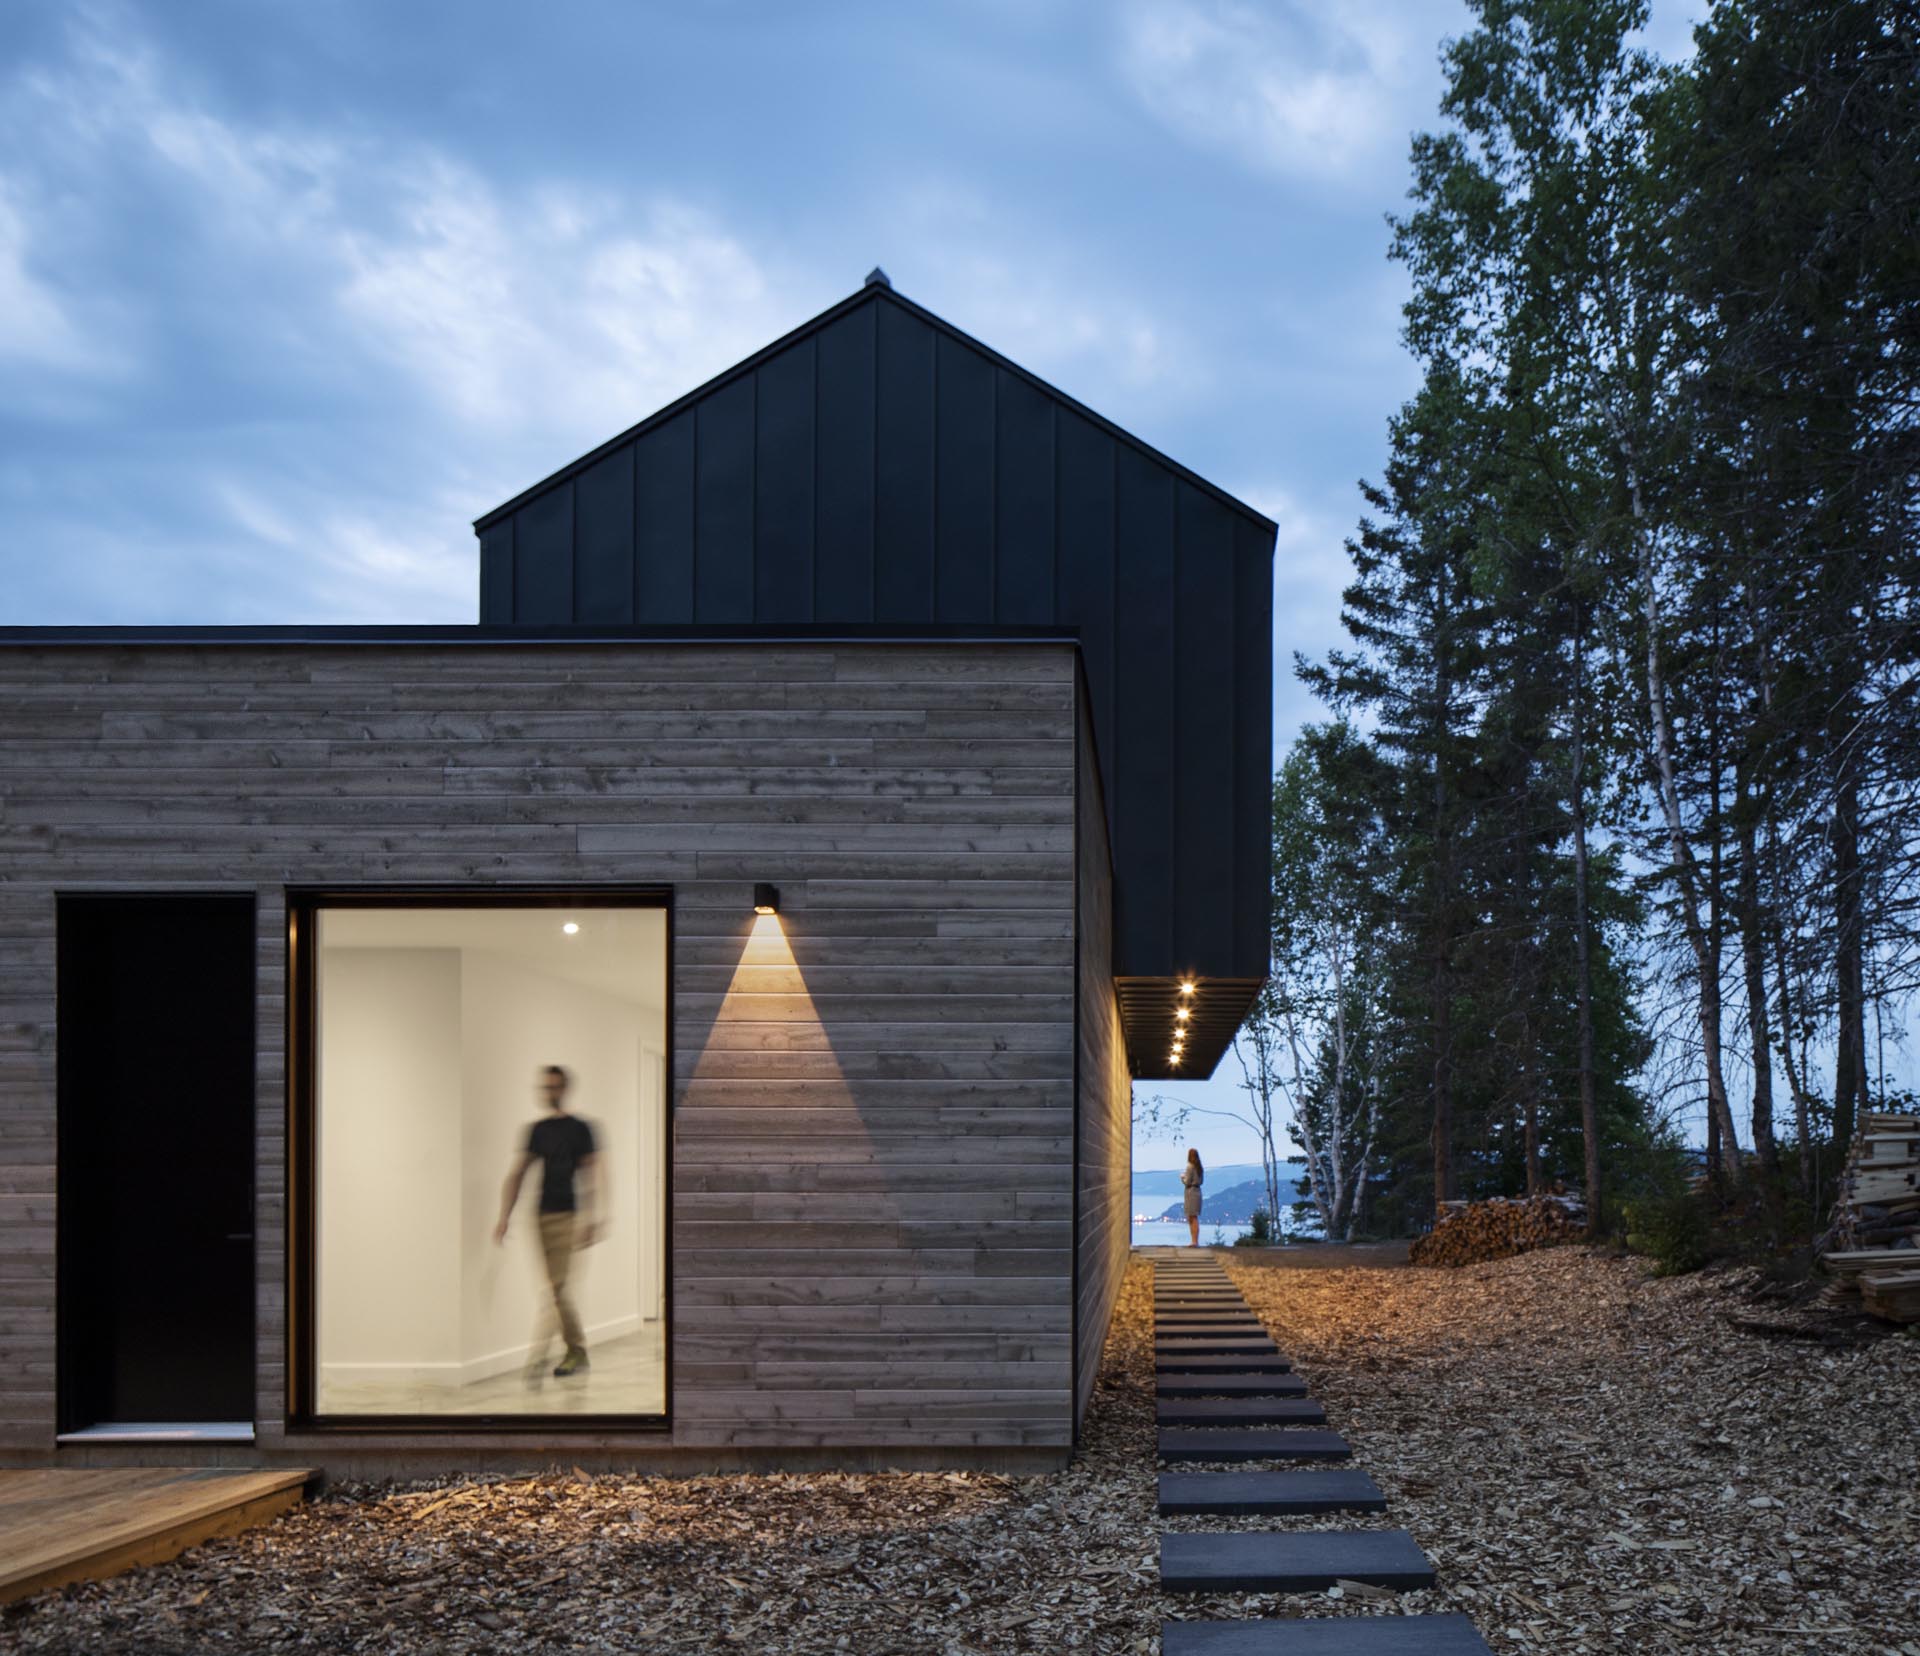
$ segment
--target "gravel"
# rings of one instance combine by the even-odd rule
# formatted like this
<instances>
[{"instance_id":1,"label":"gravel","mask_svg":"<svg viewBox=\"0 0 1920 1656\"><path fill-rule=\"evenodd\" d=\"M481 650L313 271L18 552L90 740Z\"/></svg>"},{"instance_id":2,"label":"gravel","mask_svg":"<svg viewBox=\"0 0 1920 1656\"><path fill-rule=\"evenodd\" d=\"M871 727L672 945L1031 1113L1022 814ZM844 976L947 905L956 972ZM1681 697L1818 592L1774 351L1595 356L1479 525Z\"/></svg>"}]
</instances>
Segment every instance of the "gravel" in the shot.
<instances>
[{"instance_id":1,"label":"gravel","mask_svg":"<svg viewBox=\"0 0 1920 1656\"><path fill-rule=\"evenodd\" d=\"M1222 1251L1228 1268L1391 1500L1387 1515L1285 1520L1156 1517L1149 1272L1137 1259L1126 1281L1082 1451L1066 1473L1032 1477L927 1473L669 1478L583 1473L341 1487L267 1527L198 1547L175 1562L28 1600L0 1618L0 1649L49 1652L546 1651L951 1653L1156 1651L1161 1617L1468 1612L1496 1651L1920 1656L1920 1339L1880 1335L1823 1311L1757 1309L1744 1276L1652 1280L1638 1262L1569 1247L1456 1271L1418 1270L1356 1254L1315 1260L1308 1249ZM1416 1594L1168 1599L1159 1594L1154 1550L1160 1529L1330 1528L1407 1527L1436 1563L1441 1585Z\"/></svg>"}]
</instances>

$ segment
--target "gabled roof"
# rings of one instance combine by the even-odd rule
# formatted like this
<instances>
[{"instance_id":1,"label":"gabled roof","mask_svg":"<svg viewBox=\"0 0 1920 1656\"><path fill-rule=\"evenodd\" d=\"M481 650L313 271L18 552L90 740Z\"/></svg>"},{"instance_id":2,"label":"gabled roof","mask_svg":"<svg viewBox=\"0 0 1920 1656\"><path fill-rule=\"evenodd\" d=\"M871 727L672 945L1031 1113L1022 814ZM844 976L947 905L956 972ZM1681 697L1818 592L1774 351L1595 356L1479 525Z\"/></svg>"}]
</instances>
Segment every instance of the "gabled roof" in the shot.
<instances>
[{"instance_id":1,"label":"gabled roof","mask_svg":"<svg viewBox=\"0 0 1920 1656\"><path fill-rule=\"evenodd\" d=\"M614 451L662 425L731 384L754 374L760 367L865 305L882 303L896 306L945 336L964 345L1108 434L1211 496L1270 533L1277 531L1275 523L1252 507L934 313L902 296L877 269L862 288L758 351L472 521L477 534L549 490L583 472Z\"/></svg>"}]
</instances>

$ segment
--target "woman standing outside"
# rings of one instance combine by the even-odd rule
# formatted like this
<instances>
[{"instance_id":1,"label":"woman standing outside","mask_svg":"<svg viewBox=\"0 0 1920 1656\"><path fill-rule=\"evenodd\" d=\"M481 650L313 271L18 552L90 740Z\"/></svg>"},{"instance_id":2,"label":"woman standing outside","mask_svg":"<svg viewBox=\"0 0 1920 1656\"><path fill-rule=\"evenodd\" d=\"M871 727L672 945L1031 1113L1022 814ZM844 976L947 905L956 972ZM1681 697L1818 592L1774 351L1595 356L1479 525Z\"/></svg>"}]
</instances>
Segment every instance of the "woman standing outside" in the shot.
<instances>
[{"instance_id":1,"label":"woman standing outside","mask_svg":"<svg viewBox=\"0 0 1920 1656\"><path fill-rule=\"evenodd\" d=\"M1190 1228L1191 1246L1198 1248L1198 1231L1203 1198L1202 1189L1204 1170L1198 1149L1189 1148L1187 1163L1181 1174L1181 1181L1184 1188L1184 1213Z\"/></svg>"}]
</instances>

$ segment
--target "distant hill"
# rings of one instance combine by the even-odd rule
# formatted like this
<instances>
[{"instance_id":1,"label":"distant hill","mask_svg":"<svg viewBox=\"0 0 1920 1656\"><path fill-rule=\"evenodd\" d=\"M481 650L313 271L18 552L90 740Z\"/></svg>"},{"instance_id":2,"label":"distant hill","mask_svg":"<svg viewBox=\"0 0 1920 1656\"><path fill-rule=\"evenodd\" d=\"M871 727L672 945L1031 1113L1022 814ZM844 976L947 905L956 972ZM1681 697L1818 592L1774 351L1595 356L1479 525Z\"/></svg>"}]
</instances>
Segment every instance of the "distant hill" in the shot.
<instances>
[{"instance_id":1,"label":"distant hill","mask_svg":"<svg viewBox=\"0 0 1920 1656\"><path fill-rule=\"evenodd\" d=\"M1148 1204L1143 1198L1161 1197L1168 1198L1182 1195L1179 1169L1137 1170L1133 1172L1132 1187L1135 1209L1144 1211ZM1259 1164L1232 1164L1206 1167L1206 1184L1224 1189L1247 1180L1259 1181L1263 1180L1263 1171Z\"/></svg>"},{"instance_id":2,"label":"distant hill","mask_svg":"<svg viewBox=\"0 0 1920 1656\"><path fill-rule=\"evenodd\" d=\"M1266 1195L1264 1176L1259 1169L1255 1169L1256 1177L1217 1190L1203 1186L1202 1223L1249 1223L1256 1208L1264 1207ZM1279 1194L1283 1207L1298 1199L1298 1189L1292 1177L1283 1171ZM1172 1203L1159 1217L1178 1221L1183 1218L1183 1200Z\"/></svg>"}]
</instances>

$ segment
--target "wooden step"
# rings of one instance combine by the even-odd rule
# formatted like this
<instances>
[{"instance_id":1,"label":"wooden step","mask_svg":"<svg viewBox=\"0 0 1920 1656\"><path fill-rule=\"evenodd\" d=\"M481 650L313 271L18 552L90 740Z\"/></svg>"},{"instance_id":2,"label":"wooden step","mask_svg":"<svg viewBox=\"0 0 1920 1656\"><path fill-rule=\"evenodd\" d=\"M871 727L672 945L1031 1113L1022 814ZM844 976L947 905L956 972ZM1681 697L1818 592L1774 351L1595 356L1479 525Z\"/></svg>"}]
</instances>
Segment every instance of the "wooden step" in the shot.
<instances>
[{"instance_id":1,"label":"wooden step","mask_svg":"<svg viewBox=\"0 0 1920 1656\"><path fill-rule=\"evenodd\" d=\"M8 1602L72 1582L103 1578L134 1566L161 1562L206 1539L231 1534L264 1522L299 1503L314 1471L298 1467L265 1471L126 1467L0 1471L0 1602Z\"/></svg>"},{"instance_id":2,"label":"wooden step","mask_svg":"<svg viewBox=\"0 0 1920 1656\"><path fill-rule=\"evenodd\" d=\"M1406 1591L1435 1585L1434 1568L1409 1534L1402 1530L1341 1530L1276 1533L1167 1533L1160 1540L1161 1587L1167 1592L1319 1592L1343 1579Z\"/></svg>"}]
</instances>

